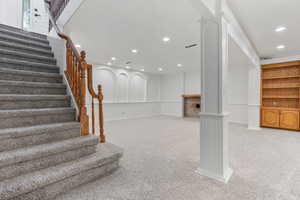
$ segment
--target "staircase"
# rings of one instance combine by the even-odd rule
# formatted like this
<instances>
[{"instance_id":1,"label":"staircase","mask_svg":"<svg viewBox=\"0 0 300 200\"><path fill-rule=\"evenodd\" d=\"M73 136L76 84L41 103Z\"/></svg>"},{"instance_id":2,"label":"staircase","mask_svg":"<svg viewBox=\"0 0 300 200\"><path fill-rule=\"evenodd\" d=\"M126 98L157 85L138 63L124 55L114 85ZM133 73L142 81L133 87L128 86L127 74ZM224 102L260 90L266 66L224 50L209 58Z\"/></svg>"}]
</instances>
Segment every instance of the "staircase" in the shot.
<instances>
[{"instance_id":1,"label":"staircase","mask_svg":"<svg viewBox=\"0 0 300 200\"><path fill-rule=\"evenodd\" d=\"M63 77L59 73L59 69L56 65L56 61L46 36L27 32L4 25L0 25L0 200L30 200L53 199L59 194L83 184L96 179L117 169L122 152L118 147L108 143L99 144L99 139L95 136L80 136L80 123L75 120L76 111L70 104L70 97L66 95L66 87L62 81Z\"/></svg>"}]
</instances>

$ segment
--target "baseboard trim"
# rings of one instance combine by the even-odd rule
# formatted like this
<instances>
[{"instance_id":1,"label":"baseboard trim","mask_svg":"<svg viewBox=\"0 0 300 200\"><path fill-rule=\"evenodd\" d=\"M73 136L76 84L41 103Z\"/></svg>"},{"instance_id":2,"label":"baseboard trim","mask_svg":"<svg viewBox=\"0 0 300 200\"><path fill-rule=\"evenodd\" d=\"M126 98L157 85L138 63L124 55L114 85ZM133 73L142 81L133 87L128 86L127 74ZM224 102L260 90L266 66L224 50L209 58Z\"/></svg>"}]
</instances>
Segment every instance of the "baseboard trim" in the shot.
<instances>
[{"instance_id":1,"label":"baseboard trim","mask_svg":"<svg viewBox=\"0 0 300 200\"><path fill-rule=\"evenodd\" d=\"M137 119L147 118L159 116L163 115L161 114L154 114L152 115L147 115L143 116L131 117L118 118L110 119L105 120L105 122L116 121L124 120Z\"/></svg>"},{"instance_id":2,"label":"baseboard trim","mask_svg":"<svg viewBox=\"0 0 300 200\"><path fill-rule=\"evenodd\" d=\"M248 131L249 130L259 131L263 129L259 127L258 127L248 127Z\"/></svg>"},{"instance_id":3,"label":"baseboard trim","mask_svg":"<svg viewBox=\"0 0 300 200\"><path fill-rule=\"evenodd\" d=\"M242 122L233 121L229 121L230 124L236 124L244 126L248 126L248 123Z\"/></svg>"},{"instance_id":4,"label":"baseboard trim","mask_svg":"<svg viewBox=\"0 0 300 200\"><path fill-rule=\"evenodd\" d=\"M227 171L223 176L221 176L217 174L215 174L209 171L199 168L196 171L194 171L202 176L205 176L209 178L213 179L226 184L228 183L233 173L233 171L230 167Z\"/></svg>"}]
</instances>

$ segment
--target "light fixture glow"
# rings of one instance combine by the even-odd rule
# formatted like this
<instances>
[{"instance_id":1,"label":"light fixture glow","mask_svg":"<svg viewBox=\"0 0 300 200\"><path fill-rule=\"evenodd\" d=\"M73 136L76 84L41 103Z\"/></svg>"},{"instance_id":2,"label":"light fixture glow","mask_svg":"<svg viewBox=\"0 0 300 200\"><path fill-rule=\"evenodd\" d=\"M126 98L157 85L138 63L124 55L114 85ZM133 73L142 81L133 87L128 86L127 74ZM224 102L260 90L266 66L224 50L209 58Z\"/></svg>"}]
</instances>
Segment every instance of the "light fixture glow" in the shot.
<instances>
[{"instance_id":1,"label":"light fixture glow","mask_svg":"<svg viewBox=\"0 0 300 200\"><path fill-rule=\"evenodd\" d=\"M107 65L111 66L113 64L110 62L108 62Z\"/></svg>"},{"instance_id":2,"label":"light fixture glow","mask_svg":"<svg viewBox=\"0 0 300 200\"><path fill-rule=\"evenodd\" d=\"M275 31L277 32L281 32L286 30L286 27L282 26L280 26L276 28Z\"/></svg>"},{"instance_id":3,"label":"light fixture glow","mask_svg":"<svg viewBox=\"0 0 300 200\"><path fill-rule=\"evenodd\" d=\"M163 71L163 69L162 68L158 68L158 71Z\"/></svg>"},{"instance_id":4,"label":"light fixture glow","mask_svg":"<svg viewBox=\"0 0 300 200\"><path fill-rule=\"evenodd\" d=\"M77 48L81 48L81 45L77 44L74 46Z\"/></svg>"},{"instance_id":5,"label":"light fixture glow","mask_svg":"<svg viewBox=\"0 0 300 200\"><path fill-rule=\"evenodd\" d=\"M126 69L130 69L131 67L130 66L126 66Z\"/></svg>"},{"instance_id":6,"label":"light fixture glow","mask_svg":"<svg viewBox=\"0 0 300 200\"><path fill-rule=\"evenodd\" d=\"M182 64L177 64L177 67L182 67Z\"/></svg>"},{"instance_id":7,"label":"light fixture glow","mask_svg":"<svg viewBox=\"0 0 300 200\"><path fill-rule=\"evenodd\" d=\"M285 49L285 45L280 45L276 47L278 48L277 49L281 50L284 49Z\"/></svg>"},{"instance_id":8,"label":"light fixture glow","mask_svg":"<svg viewBox=\"0 0 300 200\"><path fill-rule=\"evenodd\" d=\"M116 57L112 57L111 60L114 61L116 60Z\"/></svg>"},{"instance_id":9,"label":"light fixture glow","mask_svg":"<svg viewBox=\"0 0 300 200\"><path fill-rule=\"evenodd\" d=\"M136 49L132 49L131 52L134 53L138 53L138 50Z\"/></svg>"},{"instance_id":10,"label":"light fixture glow","mask_svg":"<svg viewBox=\"0 0 300 200\"><path fill-rule=\"evenodd\" d=\"M163 42L169 42L170 40L170 38L168 37L164 37L163 40Z\"/></svg>"},{"instance_id":11,"label":"light fixture glow","mask_svg":"<svg viewBox=\"0 0 300 200\"><path fill-rule=\"evenodd\" d=\"M142 69L140 70L144 72L146 70Z\"/></svg>"}]
</instances>

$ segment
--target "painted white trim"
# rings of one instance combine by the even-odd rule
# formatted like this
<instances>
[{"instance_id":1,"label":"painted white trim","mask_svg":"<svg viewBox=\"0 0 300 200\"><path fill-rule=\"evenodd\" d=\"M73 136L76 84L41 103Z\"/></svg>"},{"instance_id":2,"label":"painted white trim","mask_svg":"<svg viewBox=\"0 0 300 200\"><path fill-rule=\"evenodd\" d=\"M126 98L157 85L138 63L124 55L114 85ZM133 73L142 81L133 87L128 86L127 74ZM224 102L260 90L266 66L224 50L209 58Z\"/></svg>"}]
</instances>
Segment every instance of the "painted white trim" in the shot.
<instances>
[{"instance_id":1,"label":"painted white trim","mask_svg":"<svg viewBox=\"0 0 300 200\"><path fill-rule=\"evenodd\" d=\"M259 127L248 127L248 130L259 131L261 131L263 129Z\"/></svg>"},{"instance_id":2,"label":"painted white trim","mask_svg":"<svg viewBox=\"0 0 300 200\"><path fill-rule=\"evenodd\" d=\"M260 66L260 59L259 57L256 49L239 23L238 20L233 13L230 7L224 1L222 8L222 15L228 25L228 33L231 37L238 45L247 57L250 59L254 66Z\"/></svg>"},{"instance_id":3,"label":"painted white trim","mask_svg":"<svg viewBox=\"0 0 300 200\"><path fill-rule=\"evenodd\" d=\"M121 118L109 119L105 120L105 122L118 121L123 120L138 119L149 118L163 115L161 114L155 114L153 115L141 115L137 117L125 117Z\"/></svg>"},{"instance_id":4,"label":"painted white trim","mask_svg":"<svg viewBox=\"0 0 300 200\"><path fill-rule=\"evenodd\" d=\"M224 173L224 176L221 176L217 174L214 174L209 171L199 168L195 171L195 172L203 176L204 176L217 180L226 184L227 184L231 177L233 173L233 171L231 168L227 168L229 169Z\"/></svg>"},{"instance_id":5,"label":"painted white trim","mask_svg":"<svg viewBox=\"0 0 300 200\"><path fill-rule=\"evenodd\" d=\"M279 58L275 58L263 60L261 60L261 64L268 64L281 63L285 62L298 61L300 60L300 55L295 55L297 56L292 56Z\"/></svg>"},{"instance_id":6,"label":"painted white trim","mask_svg":"<svg viewBox=\"0 0 300 200\"><path fill-rule=\"evenodd\" d=\"M235 124L244 126L248 126L248 123L236 121L230 120L229 123L231 124Z\"/></svg>"},{"instance_id":7,"label":"painted white trim","mask_svg":"<svg viewBox=\"0 0 300 200\"><path fill-rule=\"evenodd\" d=\"M200 112L200 117L203 116L211 117L220 118L228 117L230 114L230 112L220 113L210 113Z\"/></svg>"}]
</instances>

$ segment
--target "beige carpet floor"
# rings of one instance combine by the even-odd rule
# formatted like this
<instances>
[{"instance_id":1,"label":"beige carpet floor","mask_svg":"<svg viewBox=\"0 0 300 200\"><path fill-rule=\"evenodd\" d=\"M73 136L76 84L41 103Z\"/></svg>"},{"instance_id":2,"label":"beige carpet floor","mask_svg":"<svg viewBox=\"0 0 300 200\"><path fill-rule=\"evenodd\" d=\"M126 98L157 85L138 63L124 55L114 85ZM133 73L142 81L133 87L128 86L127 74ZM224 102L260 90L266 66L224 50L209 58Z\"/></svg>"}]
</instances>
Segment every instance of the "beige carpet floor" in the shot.
<instances>
[{"instance_id":1,"label":"beige carpet floor","mask_svg":"<svg viewBox=\"0 0 300 200\"><path fill-rule=\"evenodd\" d=\"M265 129L261 131L249 131L245 127L231 124L229 130L230 164L235 173L227 185L201 176L195 172L199 164L199 121L191 119L182 119L162 116L142 119L117 121L106 123L106 133L108 141L124 148L124 155L119 169L110 175L88 184L75 189L68 193L57 198L57 200L300 200L300 132Z\"/></svg>"}]
</instances>

